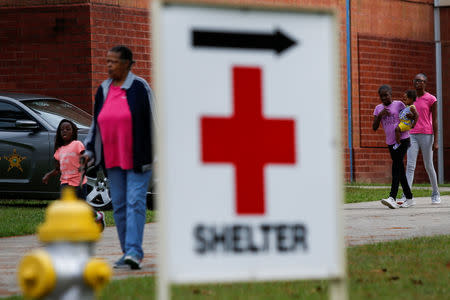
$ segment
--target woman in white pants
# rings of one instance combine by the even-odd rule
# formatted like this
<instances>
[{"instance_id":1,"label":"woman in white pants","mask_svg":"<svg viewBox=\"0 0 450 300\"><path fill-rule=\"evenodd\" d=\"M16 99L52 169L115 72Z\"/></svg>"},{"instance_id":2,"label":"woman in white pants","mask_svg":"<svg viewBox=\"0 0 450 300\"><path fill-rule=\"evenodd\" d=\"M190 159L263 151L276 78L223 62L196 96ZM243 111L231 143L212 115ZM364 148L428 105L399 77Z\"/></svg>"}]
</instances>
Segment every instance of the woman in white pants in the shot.
<instances>
[{"instance_id":1,"label":"woman in white pants","mask_svg":"<svg viewBox=\"0 0 450 300\"><path fill-rule=\"evenodd\" d=\"M414 128L410 130L411 145L407 152L407 162L406 175L409 186L412 187L417 158L419 150L421 150L424 164L427 173L432 187L431 204L441 204L440 194L438 189L437 178L433 163L433 149L435 152L438 148L437 111L437 102L436 98L425 90L427 78L425 74L420 73L415 76L413 81L417 94L417 98L414 104L419 115L419 118Z\"/></svg>"}]
</instances>

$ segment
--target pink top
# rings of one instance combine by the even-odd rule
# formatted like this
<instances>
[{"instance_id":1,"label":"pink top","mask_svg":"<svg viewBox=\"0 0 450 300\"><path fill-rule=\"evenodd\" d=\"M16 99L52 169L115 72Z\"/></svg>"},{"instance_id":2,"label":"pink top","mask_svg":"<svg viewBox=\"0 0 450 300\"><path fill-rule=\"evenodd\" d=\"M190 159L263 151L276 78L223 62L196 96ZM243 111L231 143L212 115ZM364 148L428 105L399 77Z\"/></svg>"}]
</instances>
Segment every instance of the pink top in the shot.
<instances>
[{"instance_id":1,"label":"pink top","mask_svg":"<svg viewBox=\"0 0 450 300\"><path fill-rule=\"evenodd\" d=\"M67 145L59 147L55 153L54 158L59 161L61 174L60 178L61 184L67 184L71 186L79 186L81 178L81 174L79 170L80 166L80 157L81 152L85 150L84 146L79 140L75 140ZM87 181L85 176L83 183L84 185Z\"/></svg>"},{"instance_id":2,"label":"pink top","mask_svg":"<svg viewBox=\"0 0 450 300\"><path fill-rule=\"evenodd\" d=\"M386 135L386 145L392 145L396 143L395 136L395 129L399 123L399 115L400 111L406 107L404 103L400 101L393 101L390 105L386 106L380 104L376 106L373 114L376 116L386 107L391 114L386 116L381 119L381 123ZM409 131L404 131L406 132L401 132L400 139L405 139L409 137Z\"/></svg>"},{"instance_id":3,"label":"pink top","mask_svg":"<svg viewBox=\"0 0 450 300\"><path fill-rule=\"evenodd\" d=\"M422 96L417 98L414 104L418 113L419 117L417 123L414 128L410 129L410 133L415 134L433 134L432 108L432 105L437 101L435 97L427 92Z\"/></svg>"},{"instance_id":4,"label":"pink top","mask_svg":"<svg viewBox=\"0 0 450 300\"><path fill-rule=\"evenodd\" d=\"M98 117L98 124L100 129L103 146L103 149L106 169L107 168L119 167L125 170L132 169L133 167L133 151L132 147L133 143L132 136L132 119L131 114L127 100L125 90L123 90L119 87L110 85L108 95Z\"/></svg>"}]
</instances>

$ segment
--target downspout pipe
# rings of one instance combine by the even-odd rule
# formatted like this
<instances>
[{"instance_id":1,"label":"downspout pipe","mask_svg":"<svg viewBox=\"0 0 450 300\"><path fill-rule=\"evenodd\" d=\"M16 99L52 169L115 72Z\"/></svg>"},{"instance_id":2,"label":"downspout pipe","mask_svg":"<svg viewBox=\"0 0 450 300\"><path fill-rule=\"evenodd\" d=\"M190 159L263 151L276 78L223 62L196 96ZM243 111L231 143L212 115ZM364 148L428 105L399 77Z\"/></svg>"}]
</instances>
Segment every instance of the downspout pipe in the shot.
<instances>
[{"instance_id":1,"label":"downspout pipe","mask_svg":"<svg viewBox=\"0 0 450 300\"><path fill-rule=\"evenodd\" d=\"M444 181L444 160L443 156L444 152L443 137L443 122L442 85L442 60L441 47L440 24L440 0L434 0L434 27L435 49L436 80L436 87L437 107L438 113L437 117L438 123L438 146L439 144L438 153L438 183L443 185Z\"/></svg>"},{"instance_id":2,"label":"downspout pipe","mask_svg":"<svg viewBox=\"0 0 450 300\"><path fill-rule=\"evenodd\" d=\"M353 170L353 147L352 149L353 144L352 139L353 141L352 130L352 67L351 62L352 64L351 57L351 19L350 0L346 0L346 32L347 40L346 47L347 69L347 106L348 116L347 114L348 126L347 130L348 136L349 159L350 167L350 182L353 182L354 177Z\"/></svg>"}]
</instances>

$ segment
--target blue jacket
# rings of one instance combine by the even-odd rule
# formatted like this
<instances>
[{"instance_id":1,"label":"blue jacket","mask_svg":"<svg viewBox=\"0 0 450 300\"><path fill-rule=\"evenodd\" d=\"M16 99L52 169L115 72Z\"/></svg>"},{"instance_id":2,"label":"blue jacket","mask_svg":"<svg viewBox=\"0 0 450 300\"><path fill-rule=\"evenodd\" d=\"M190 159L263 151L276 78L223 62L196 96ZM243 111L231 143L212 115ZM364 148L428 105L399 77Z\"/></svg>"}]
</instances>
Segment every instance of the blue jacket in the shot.
<instances>
[{"instance_id":1,"label":"blue jacket","mask_svg":"<svg viewBox=\"0 0 450 300\"><path fill-rule=\"evenodd\" d=\"M136 173L151 170L154 157L153 150L153 130L155 123L155 113L152 90L148 84L144 79L130 72L120 89L126 90L126 95L132 118L133 152L133 169ZM95 97L93 121L88 134L84 142L86 149L86 153L93 159L96 167L103 162L103 154L101 134L97 121L100 112L106 99L112 79L106 79L97 90Z\"/></svg>"}]
</instances>

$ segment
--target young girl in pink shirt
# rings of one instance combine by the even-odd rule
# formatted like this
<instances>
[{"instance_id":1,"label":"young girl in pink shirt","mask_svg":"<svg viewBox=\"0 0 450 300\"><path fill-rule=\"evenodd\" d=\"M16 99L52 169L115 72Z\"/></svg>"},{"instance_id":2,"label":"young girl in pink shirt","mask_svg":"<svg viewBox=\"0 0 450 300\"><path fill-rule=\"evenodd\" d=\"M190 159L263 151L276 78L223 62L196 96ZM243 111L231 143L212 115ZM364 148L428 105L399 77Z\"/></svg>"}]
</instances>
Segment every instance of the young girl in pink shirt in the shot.
<instances>
[{"instance_id":1,"label":"young girl in pink shirt","mask_svg":"<svg viewBox=\"0 0 450 300\"><path fill-rule=\"evenodd\" d=\"M86 185L87 180L85 177L81 183L80 158L85 150L83 143L77 140L78 136L78 129L72 121L65 119L60 121L57 129L55 139L55 151L54 155L55 161L55 168L44 175L42 179L43 183L47 184L50 177L60 174L61 189L69 186L75 189L77 197L85 200L87 192ZM105 225L103 212L96 212L95 215L96 222L100 224L103 230Z\"/></svg>"},{"instance_id":2,"label":"young girl in pink shirt","mask_svg":"<svg viewBox=\"0 0 450 300\"><path fill-rule=\"evenodd\" d=\"M400 132L400 146L396 149L393 148L396 142L395 129L399 122L399 112L405 108L405 104L400 101L392 101L392 88L388 85L382 85L378 90L379 97L382 102L374 108L373 130L376 131L379 127L382 124L386 137L386 142L392 161L392 177L391 190L388 198L381 200L381 203L392 209L401 207L405 208L414 205L414 199L407 181L403 160L408 148L410 145L410 139L408 131ZM407 199L400 205L396 201L399 184L400 183Z\"/></svg>"}]
</instances>

